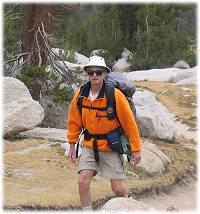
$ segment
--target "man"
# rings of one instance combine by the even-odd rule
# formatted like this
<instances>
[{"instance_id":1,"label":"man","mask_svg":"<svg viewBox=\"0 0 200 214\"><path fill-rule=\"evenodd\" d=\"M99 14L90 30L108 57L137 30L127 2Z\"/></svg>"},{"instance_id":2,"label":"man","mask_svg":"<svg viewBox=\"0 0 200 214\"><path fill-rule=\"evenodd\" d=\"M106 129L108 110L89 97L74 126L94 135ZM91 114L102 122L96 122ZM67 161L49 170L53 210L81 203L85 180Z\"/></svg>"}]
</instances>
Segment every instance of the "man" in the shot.
<instances>
[{"instance_id":1,"label":"man","mask_svg":"<svg viewBox=\"0 0 200 214\"><path fill-rule=\"evenodd\" d=\"M89 59L88 64L84 68L88 75L89 81L82 90L77 91L72 101L70 108L68 120L68 141L70 145L69 156L70 160L75 164L75 145L78 141L79 135L83 129L85 130L84 135L84 139L82 143L82 152L78 160L78 182L80 199L83 209L92 209L92 201L90 191L90 184L93 176L97 174L98 169L100 169L102 176L110 180L112 189L117 196L125 197L127 196L127 192L123 186L122 180L125 176L124 173L123 156L116 151L112 151L108 144L107 134L118 129L121 125L130 140L132 155L132 161L136 164L140 162L141 158L140 152L141 148L141 142L137 126L135 120L125 96L123 94L120 90L116 89L114 91L116 103L116 110L117 118L109 119L106 107L107 102L105 94L105 86L104 77L111 70L106 66L104 58L98 56L94 56ZM78 108L78 103L81 96L82 102L82 109Z\"/></svg>"}]
</instances>

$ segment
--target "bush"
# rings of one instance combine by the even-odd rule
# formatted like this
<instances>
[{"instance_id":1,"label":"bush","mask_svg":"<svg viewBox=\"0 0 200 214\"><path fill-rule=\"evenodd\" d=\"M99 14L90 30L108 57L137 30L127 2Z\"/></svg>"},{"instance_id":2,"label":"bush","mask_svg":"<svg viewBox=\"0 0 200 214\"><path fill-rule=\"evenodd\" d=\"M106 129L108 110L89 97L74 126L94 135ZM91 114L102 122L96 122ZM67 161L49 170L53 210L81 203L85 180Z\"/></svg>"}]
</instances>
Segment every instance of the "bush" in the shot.
<instances>
[{"instance_id":1,"label":"bush","mask_svg":"<svg viewBox=\"0 0 200 214\"><path fill-rule=\"evenodd\" d=\"M41 96L47 96L52 97L53 103L57 103L65 101L69 101L72 97L73 93L73 90L71 86L65 85L58 83L56 83L58 79L58 76L51 72L47 72L45 68L46 67L38 66L32 66L34 67L29 67L26 71L16 77L25 84L28 88L32 96L36 87L39 88Z\"/></svg>"}]
</instances>

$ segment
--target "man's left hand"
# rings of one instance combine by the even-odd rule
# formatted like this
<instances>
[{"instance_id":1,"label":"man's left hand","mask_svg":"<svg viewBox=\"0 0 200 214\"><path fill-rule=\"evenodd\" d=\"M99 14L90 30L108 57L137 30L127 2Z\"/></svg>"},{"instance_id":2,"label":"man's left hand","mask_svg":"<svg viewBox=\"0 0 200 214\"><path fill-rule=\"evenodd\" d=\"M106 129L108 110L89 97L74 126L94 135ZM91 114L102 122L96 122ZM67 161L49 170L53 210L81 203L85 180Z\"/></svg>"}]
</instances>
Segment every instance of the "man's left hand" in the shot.
<instances>
[{"instance_id":1,"label":"man's left hand","mask_svg":"<svg viewBox=\"0 0 200 214\"><path fill-rule=\"evenodd\" d=\"M139 152L132 152L132 160L135 165L139 163L140 163L141 159L141 153Z\"/></svg>"}]
</instances>

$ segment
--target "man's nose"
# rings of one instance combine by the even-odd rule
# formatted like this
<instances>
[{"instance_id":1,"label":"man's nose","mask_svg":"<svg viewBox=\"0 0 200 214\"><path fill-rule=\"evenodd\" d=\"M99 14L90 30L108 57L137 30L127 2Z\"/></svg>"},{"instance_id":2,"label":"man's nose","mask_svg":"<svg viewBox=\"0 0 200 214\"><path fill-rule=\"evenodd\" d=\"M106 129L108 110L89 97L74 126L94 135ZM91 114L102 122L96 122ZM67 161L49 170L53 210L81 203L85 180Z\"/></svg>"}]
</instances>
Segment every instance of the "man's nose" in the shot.
<instances>
[{"instance_id":1,"label":"man's nose","mask_svg":"<svg viewBox=\"0 0 200 214\"><path fill-rule=\"evenodd\" d=\"M97 75L95 71L93 75L95 78Z\"/></svg>"}]
</instances>

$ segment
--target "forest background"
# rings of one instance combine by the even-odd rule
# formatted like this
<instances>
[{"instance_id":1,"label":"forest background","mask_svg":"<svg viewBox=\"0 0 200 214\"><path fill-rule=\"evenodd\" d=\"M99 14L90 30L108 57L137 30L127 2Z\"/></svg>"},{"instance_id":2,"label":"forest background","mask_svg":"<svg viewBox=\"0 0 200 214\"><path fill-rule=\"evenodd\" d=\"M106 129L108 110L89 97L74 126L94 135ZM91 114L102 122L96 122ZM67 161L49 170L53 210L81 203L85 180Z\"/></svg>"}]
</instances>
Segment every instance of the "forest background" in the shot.
<instances>
[{"instance_id":1,"label":"forest background","mask_svg":"<svg viewBox=\"0 0 200 214\"><path fill-rule=\"evenodd\" d=\"M197 4L193 3L160 4L156 3L148 4L119 4L115 3L109 4L97 4L93 3L87 4L25 4L17 3L3 5L4 17L4 25L3 38L4 42L3 53L5 63L4 66L4 75L9 76L7 72L8 65L22 58L25 63L20 68L20 73L15 77L20 79L27 85L31 92L34 99L39 100L39 95L48 77L45 69L50 63L47 56L50 48L57 48L74 53L75 51L89 57L92 51L98 49L107 50L109 57L115 60L119 59L125 46L134 54L131 60L132 70L142 70L171 67L179 60L184 60L192 67L197 64ZM77 73L73 71L66 73L63 81L54 83L55 87L51 90L56 102L66 100L70 100L71 96L66 99L66 92L73 93L70 86L77 81ZM74 62L74 54L61 56L63 60ZM42 94L51 93L48 85ZM68 82L67 86L60 88L60 84L64 81ZM26 54L31 52L30 59ZM40 29L43 29L43 34L41 33Z\"/></svg>"}]
</instances>

